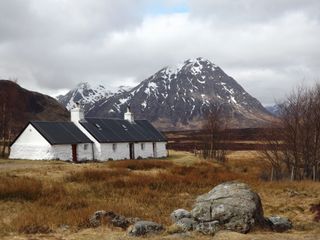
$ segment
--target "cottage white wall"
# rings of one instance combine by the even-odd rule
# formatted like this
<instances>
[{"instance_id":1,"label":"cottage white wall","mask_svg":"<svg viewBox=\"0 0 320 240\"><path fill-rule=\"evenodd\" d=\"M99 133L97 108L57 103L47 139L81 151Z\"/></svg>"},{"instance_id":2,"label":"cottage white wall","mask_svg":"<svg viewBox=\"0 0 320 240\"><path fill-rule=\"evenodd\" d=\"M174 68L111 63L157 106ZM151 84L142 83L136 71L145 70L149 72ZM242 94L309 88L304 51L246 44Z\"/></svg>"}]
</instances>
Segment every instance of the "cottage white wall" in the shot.
<instances>
[{"instance_id":1,"label":"cottage white wall","mask_svg":"<svg viewBox=\"0 0 320 240\"><path fill-rule=\"evenodd\" d=\"M101 161L107 160L111 160L109 159L116 160L130 159L129 148L129 143L114 143L116 144L116 148L117 149L113 150L113 143L102 143L101 146L101 154L99 160L103 160Z\"/></svg>"},{"instance_id":2,"label":"cottage white wall","mask_svg":"<svg viewBox=\"0 0 320 240\"><path fill-rule=\"evenodd\" d=\"M40 133L30 124L26 128L21 134L11 147L9 158L12 159L24 159L37 160L50 159L54 159L54 151L52 147Z\"/></svg>"},{"instance_id":3,"label":"cottage white wall","mask_svg":"<svg viewBox=\"0 0 320 240\"><path fill-rule=\"evenodd\" d=\"M136 159L139 158L153 158L153 147L152 143L148 142L141 142L139 143L134 143L134 154ZM144 149L141 148L141 144L144 144Z\"/></svg>"},{"instance_id":4,"label":"cottage white wall","mask_svg":"<svg viewBox=\"0 0 320 240\"><path fill-rule=\"evenodd\" d=\"M68 160L71 161L72 159L72 149L71 145L54 145L52 146L54 153L54 157L53 159L68 161Z\"/></svg>"},{"instance_id":5,"label":"cottage white wall","mask_svg":"<svg viewBox=\"0 0 320 240\"><path fill-rule=\"evenodd\" d=\"M54 159L54 151L51 146L39 146L23 145L19 145L15 144L13 145L12 145L9 158L12 159L19 159L38 160L47 160Z\"/></svg>"},{"instance_id":6,"label":"cottage white wall","mask_svg":"<svg viewBox=\"0 0 320 240\"><path fill-rule=\"evenodd\" d=\"M158 158L167 157L168 154L166 146L167 143L165 142L156 142L156 156L154 156Z\"/></svg>"},{"instance_id":7,"label":"cottage white wall","mask_svg":"<svg viewBox=\"0 0 320 240\"><path fill-rule=\"evenodd\" d=\"M83 144L82 142L82 144L78 144L77 147L77 151L78 161L80 161L93 160L94 158L93 159L93 154L92 143ZM85 145L87 145L87 147L85 150Z\"/></svg>"},{"instance_id":8,"label":"cottage white wall","mask_svg":"<svg viewBox=\"0 0 320 240\"><path fill-rule=\"evenodd\" d=\"M69 161L71 161L73 160L72 153L72 145L68 144L70 145L56 145L52 146L54 150L54 159ZM86 144L80 143L82 144L77 144L77 160L79 161L92 160L92 148L91 144L88 143L87 145L87 149L85 151L84 146Z\"/></svg>"}]
</instances>

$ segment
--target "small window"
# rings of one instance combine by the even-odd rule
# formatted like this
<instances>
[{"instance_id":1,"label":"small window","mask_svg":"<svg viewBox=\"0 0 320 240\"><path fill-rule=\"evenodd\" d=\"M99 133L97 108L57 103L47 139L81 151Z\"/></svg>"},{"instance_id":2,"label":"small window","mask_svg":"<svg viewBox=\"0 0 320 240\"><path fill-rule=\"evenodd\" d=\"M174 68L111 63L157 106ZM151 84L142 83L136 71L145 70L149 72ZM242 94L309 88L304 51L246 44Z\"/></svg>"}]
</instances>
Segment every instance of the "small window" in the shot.
<instances>
[{"instance_id":1,"label":"small window","mask_svg":"<svg viewBox=\"0 0 320 240\"><path fill-rule=\"evenodd\" d=\"M84 144L84 150L87 150L88 148L88 144Z\"/></svg>"},{"instance_id":2,"label":"small window","mask_svg":"<svg viewBox=\"0 0 320 240\"><path fill-rule=\"evenodd\" d=\"M115 144L112 144L113 153L114 152L115 152L117 148L117 144L113 143Z\"/></svg>"},{"instance_id":3,"label":"small window","mask_svg":"<svg viewBox=\"0 0 320 240\"><path fill-rule=\"evenodd\" d=\"M141 143L141 150L144 150L145 146L144 143Z\"/></svg>"}]
</instances>

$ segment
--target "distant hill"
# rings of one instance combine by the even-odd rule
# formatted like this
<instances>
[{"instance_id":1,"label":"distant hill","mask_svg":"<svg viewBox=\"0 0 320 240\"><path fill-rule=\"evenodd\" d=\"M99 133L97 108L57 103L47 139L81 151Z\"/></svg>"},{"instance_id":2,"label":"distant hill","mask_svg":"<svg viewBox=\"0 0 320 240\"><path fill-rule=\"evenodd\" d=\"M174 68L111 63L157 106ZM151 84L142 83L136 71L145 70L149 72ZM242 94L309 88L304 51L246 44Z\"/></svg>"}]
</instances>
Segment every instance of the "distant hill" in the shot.
<instances>
[{"instance_id":1,"label":"distant hill","mask_svg":"<svg viewBox=\"0 0 320 240\"><path fill-rule=\"evenodd\" d=\"M10 124L12 127L12 135L14 136L19 133L22 128L31 120L45 120L49 121L68 120L69 118L69 113L67 109L55 99L49 96L39 93L27 90L23 88L16 83L8 80L0 80L0 108L6 103L6 111L7 116L11 119Z\"/></svg>"}]
</instances>

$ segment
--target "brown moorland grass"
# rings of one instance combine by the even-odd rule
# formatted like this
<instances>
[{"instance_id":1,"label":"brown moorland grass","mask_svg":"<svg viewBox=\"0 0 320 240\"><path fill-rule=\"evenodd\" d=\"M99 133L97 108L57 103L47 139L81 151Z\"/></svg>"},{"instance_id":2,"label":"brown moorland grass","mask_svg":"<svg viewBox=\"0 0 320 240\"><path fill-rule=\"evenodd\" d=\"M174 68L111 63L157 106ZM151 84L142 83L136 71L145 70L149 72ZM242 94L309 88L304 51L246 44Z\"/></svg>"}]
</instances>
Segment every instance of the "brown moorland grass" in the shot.
<instances>
[{"instance_id":1,"label":"brown moorland grass","mask_svg":"<svg viewBox=\"0 0 320 240\"><path fill-rule=\"evenodd\" d=\"M21 200L30 201L38 199L41 195L42 191L42 183L40 180L32 178L26 177L21 177L6 175L8 176L0 176L0 200L8 200L6 201L15 200Z\"/></svg>"},{"instance_id":2,"label":"brown moorland grass","mask_svg":"<svg viewBox=\"0 0 320 240\"><path fill-rule=\"evenodd\" d=\"M128 216L159 222L168 226L172 223L168 217L172 211L177 208L191 209L197 195L205 193L221 182L233 180L241 180L251 185L261 196L266 215L278 214L290 217L294 222L295 231L305 231L305 233L318 234L320 225L314 221L315 214L310 211L311 204L319 204L320 184L313 182L265 182L258 179L263 170L254 153L250 152L232 153L227 163L221 164L214 162L203 161L189 153L171 152L169 160L144 160L111 162L103 163L75 164L56 162L47 162L39 163L40 169L34 161L12 162L7 171L2 168L0 172L0 233L4 237L10 234L31 234L40 233L58 236L62 226L69 225L66 235L70 236L78 235L73 239L84 239L81 234L90 232L91 236L96 236L95 231L108 231L104 228L97 230L87 229L89 216L94 212L102 209L116 212ZM122 234L115 231L115 236L121 236L113 239L124 239ZM25 164L22 170L20 164Z\"/></svg>"}]
</instances>

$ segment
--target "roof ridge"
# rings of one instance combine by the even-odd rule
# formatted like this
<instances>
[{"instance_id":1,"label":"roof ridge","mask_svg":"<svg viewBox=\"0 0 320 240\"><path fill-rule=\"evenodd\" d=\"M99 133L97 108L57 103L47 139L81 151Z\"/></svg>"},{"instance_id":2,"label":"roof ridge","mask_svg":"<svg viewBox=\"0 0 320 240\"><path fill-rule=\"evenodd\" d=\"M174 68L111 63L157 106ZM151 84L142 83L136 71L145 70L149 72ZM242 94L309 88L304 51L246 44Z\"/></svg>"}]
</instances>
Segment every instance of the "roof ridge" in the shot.
<instances>
[{"instance_id":1,"label":"roof ridge","mask_svg":"<svg viewBox=\"0 0 320 240\"><path fill-rule=\"evenodd\" d=\"M32 123L73 123L70 121L48 121L34 120L29 121Z\"/></svg>"}]
</instances>

